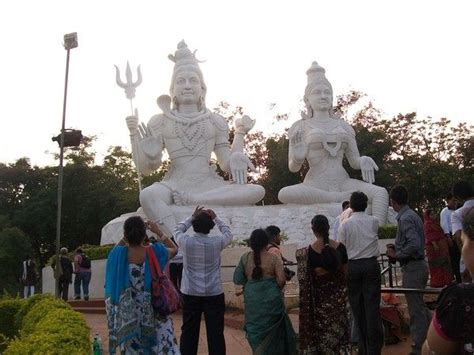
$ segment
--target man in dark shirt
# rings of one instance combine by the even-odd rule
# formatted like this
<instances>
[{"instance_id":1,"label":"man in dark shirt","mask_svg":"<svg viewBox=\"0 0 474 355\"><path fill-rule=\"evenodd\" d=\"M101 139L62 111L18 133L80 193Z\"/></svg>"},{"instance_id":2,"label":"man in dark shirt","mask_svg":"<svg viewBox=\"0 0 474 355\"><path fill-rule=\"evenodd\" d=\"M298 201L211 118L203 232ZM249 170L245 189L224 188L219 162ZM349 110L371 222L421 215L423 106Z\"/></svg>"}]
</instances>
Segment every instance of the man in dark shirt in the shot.
<instances>
[{"instance_id":1,"label":"man in dark shirt","mask_svg":"<svg viewBox=\"0 0 474 355\"><path fill-rule=\"evenodd\" d=\"M387 256L394 258L400 263L403 275L402 280L403 287L408 288L425 289L428 278L428 270L427 265L424 259L424 243L423 224L421 219L408 205L408 190L403 186L399 185L392 188L390 192L390 201L393 208L398 214L396 218L398 223L395 244L395 248L387 248ZM409 354L421 354L421 349L426 336L427 330L431 319L431 315L423 300L423 293L405 293L410 319L410 331L413 341L412 350Z\"/></svg>"},{"instance_id":2,"label":"man in dark shirt","mask_svg":"<svg viewBox=\"0 0 474 355\"><path fill-rule=\"evenodd\" d=\"M60 250L60 272L56 274L57 270L56 269L56 259L54 259L51 266L55 272L55 277L59 277L59 294L63 300L67 301L68 299L69 284L72 283L73 267L73 262L69 259L68 255L68 249L63 246Z\"/></svg>"}]
</instances>

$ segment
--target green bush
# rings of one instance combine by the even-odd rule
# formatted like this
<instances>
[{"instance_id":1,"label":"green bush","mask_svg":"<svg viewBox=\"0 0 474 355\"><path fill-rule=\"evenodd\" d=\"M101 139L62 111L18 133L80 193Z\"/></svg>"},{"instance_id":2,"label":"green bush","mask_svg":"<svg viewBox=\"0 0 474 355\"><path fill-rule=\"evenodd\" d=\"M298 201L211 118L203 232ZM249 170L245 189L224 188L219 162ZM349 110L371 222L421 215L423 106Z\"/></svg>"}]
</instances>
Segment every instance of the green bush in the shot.
<instances>
[{"instance_id":1,"label":"green bush","mask_svg":"<svg viewBox=\"0 0 474 355\"><path fill-rule=\"evenodd\" d=\"M108 255L110 251L114 246L115 245L104 245L102 246L88 246L87 248L83 248L83 252L84 251L86 255L88 255L91 260L96 260L107 259Z\"/></svg>"},{"instance_id":2,"label":"green bush","mask_svg":"<svg viewBox=\"0 0 474 355\"><path fill-rule=\"evenodd\" d=\"M107 259L108 255L110 251L114 246L113 244L109 244L107 245L98 246L96 245L85 245L81 246L81 247L86 255L91 259L89 260L98 260ZM48 266L51 266L53 261L56 255L52 255L49 259L47 263ZM74 260L75 252L76 251L73 251L68 254L68 257L72 260L70 261Z\"/></svg>"},{"instance_id":3,"label":"green bush","mask_svg":"<svg viewBox=\"0 0 474 355\"><path fill-rule=\"evenodd\" d=\"M10 339L4 335L0 333L0 354L3 354L5 350L8 346L10 342Z\"/></svg>"},{"instance_id":4,"label":"green bush","mask_svg":"<svg viewBox=\"0 0 474 355\"><path fill-rule=\"evenodd\" d=\"M91 353L91 346L88 336L86 341L77 336L66 336L57 333L37 332L25 338L16 339L10 342L4 354L7 355L34 354L43 355L43 354L66 355L82 355Z\"/></svg>"},{"instance_id":5,"label":"green bush","mask_svg":"<svg viewBox=\"0 0 474 355\"><path fill-rule=\"evenodd\" d=\"M7 338L13 338L18 333L18 329L15 325L15 317L25 303L24 299L5 299L0 302L0 334L4 335Z\"/></svg>"},{"instance_id":6,"label":"green bush","mask_svg":"<svg viewBox=\"0 0 474 355\"><path fill-rule=\"evenodd\" d=\"M45 299L50 299L55 298L51 295L47 294L35 294L27 299L24 303L23 307L19 310L15 317L15 325L16 329L21 329L23 325L23 319L28 312L35 306L35 304Z\"/></svg>"},{"instance_id":7,"label":"green bush","mask_svg":"<svg viewBox=\"0 0 474 355\"><path fill-rule=\"evenodd\" d=\"M47 298L36 303L31 309L24 317L22 322L21 333L22 336L26 336L34 332L42 319L46 317L48 314L57 309L64 309L71 310L71 306L62 300L54 298Z\"/></svg>"},{"instance_id":8,"label":"green bush","mask_svg":"<svg viewBox=\"0 0 474 355\"><path fill-rule=\"evenodd\" d=\"M37 297L35 301L25 305L29 310L22 315L21 321L20 338L16 338L9 342L4 354L63 354L67 355L76 354L89 354L91 347L89 338L90 332L82 315L72 310L68 304L61 300L56 299L51 296L46 296L41 298Z\"/></svg>"},{"instance_id":9,"label":"green bush","mask_svg":"<svg viewBox=\"0 0 474 355\"><path fill-rule=\"evenodd\" d=\"M396 238L397 226L395 225L380 225L378 231L378 235L379 239L394 239Z\"/></svg>"}]
</instances>

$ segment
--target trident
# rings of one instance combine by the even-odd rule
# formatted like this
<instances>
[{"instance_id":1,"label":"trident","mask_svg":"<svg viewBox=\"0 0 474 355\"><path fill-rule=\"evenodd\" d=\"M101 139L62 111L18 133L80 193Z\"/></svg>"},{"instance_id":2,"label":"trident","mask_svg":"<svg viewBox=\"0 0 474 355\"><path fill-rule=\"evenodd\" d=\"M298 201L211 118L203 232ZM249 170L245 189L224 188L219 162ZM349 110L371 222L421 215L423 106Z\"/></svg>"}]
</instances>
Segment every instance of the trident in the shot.
<instances>
[{"instance_id":1,"label":"trident","mask_svg":"<svg viewBox=\"0 0 474 355\"><path fill-rule=\"evenodd\" d=\"M140 65L137 68L137 79L134 83L132 79L132 74L129 63L127 60L126 72L125 73L126 77L126 81L125 83L121 80L120 71L118 67L114 65L116 69L116 82L118 86L124 89L126 96L126 98L130 100L131 114L136 116L138 119L138 110L133 108L133 99L135 96L136 88L141 84L142 80ZM141 176L136 158L135 159L135 164L138 176L139 191L142 191ZM136 140L132 139L132 147L137 153L137 147L133 147L137 145Z\"/></svg>"},{"instance_id":2,"label":"trident","mask_svg":"<svg viewBox=\"0 0 474 355\"><path fill-rule=\"evenodd\" d=\"M127 60L126 73L126 84L121 79L120 72L119 68L115 65L116 71L116 82L118 86L124 89L126 96L130 101L132 116L135 113L133 107L133 99L135 96L136 89L142 82L142 77L140 68L140 64L137 68L137 81L133 82L132 78L132 74L129 63Z\"/></svg>"}]
</instances>

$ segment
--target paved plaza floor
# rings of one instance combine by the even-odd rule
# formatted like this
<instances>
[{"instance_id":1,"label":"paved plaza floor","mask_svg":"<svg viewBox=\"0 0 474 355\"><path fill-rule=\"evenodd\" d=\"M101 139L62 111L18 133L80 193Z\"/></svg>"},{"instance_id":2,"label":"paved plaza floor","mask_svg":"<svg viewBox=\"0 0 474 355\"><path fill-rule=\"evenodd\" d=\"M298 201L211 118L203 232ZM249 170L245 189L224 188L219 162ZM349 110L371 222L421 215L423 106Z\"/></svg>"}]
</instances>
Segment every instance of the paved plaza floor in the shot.
<instances>
[{"instance_id":1,"label":"paved plaza floor","mask_svg":"<svg viewBox=\"0 0 474 355\"><path fill-rule=\"evenodd\" d=\"M251 350L246 340L244 331L240 329L236 329L235 326L242 322L242 315L234 314L230 312L226 314L226 321L225 332L226 346L228 355L242 355L251 354ZM102 340L104 354L107 353L107 343L108 343L106 318L106 314L84 314L87 323L91 330L91 337L98 332ZM408 354L410 350L410 338L395 345L385 346L382 352L383 355L397 355ZM202 320L201 327L200 338L198 352L199 355L208 354L207 347L207 342L205 324ZM181 334L182 317L181 313L177 313L172 316L176 334L178 341ZM290 317L296 331L298 328L298 314L291 313Z\"/></svg>"}]
</instances>

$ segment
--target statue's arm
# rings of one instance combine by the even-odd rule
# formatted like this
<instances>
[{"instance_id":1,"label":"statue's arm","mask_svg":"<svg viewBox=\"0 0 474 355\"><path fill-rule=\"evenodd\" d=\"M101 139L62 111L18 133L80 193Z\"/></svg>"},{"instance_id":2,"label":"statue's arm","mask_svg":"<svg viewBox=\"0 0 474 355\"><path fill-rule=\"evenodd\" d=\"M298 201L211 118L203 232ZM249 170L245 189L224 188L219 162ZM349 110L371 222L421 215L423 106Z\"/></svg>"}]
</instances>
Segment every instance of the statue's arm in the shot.
<instances>
[{"instance_id":1,"label":"statue's arm","mask_svg":"<svg viewBox=\"0 0 474 355\"><path fill-rule=\"evenodd\" d=\"M239 152L237 153L243 153L244 149L244 138L247 133L254 127L256 121L252 119L249 116L245 115L244 116L235 120L235 131L234 138L231 149L231 153Z\"/></svg>"},{"instance_id":2,"label":"statue's arm","mask_svg":"<svg viewBox=\"0 0 474 355\"><path fill-rule=\"evenodd\" d=\"M159 117L155 116L151 119L148 125L138 125L138 118L134 116L127 117L127 124L129 128L133 159L139 173L143 175L148 175L160 167L162 162L163 140L159 128L161 128Z\"/></svg>"},{"instance_id":3,"label":"statue's arm","mask_svg":"<svg viewBox=\"0 0 474 355\"><path fill-rule=\"evenodd\" d=\"M215 129L216 134L215 139L214 152L217 158L220 168L228 173L230 170L229 163L230 159L231 151L229 140L229 129L227 123L223 117L217 114L213 114L212 119Z\"/></svg>"},{"instance_id":4,"label":"statue's arm","mask_svg":"<svg viewBox=\"0 0 474 355\"><path fill-rule=\"evenodd\" d=\"M348 132L348 145L345 154L348 161L351 167L358 170L361 170L363 180L371 184L375 181L375 175L374 171L378 171L378 167L374 160L370 157L366 156L361 156L358 149L355 137L355 132L351 126L347 125L346 129Z\"/></svg>"},{"instance_id":5,"label":"statue's arm","mask_svg":"<svg viewBox=\"0 0 474 355\"><path fill-rule=\"evenodd\" d=\"M305 141L304 137L303 126L301 120L296 122L289 130L288 136L289 140L288 162L289 170L292 172L298 172L307 156L308 152L308 146Z\"/></svg>"},{"instance_id":6,"label":"statue's arm","mask_svg":"<svg viewBox=\"0 0 474 355\"><path fill-rule=\"evenodd\" d=\"M255 168L250 160L244 153L244 137L256 123L250 117L246 116L235 120L235 132L232 146L229 150L228 143L228 128L227 123L223 117L219 115L214 115L216 130L217 132L214 150L220 165L222 169L230 173L233 181L238 184L246 184L248 169L255 172Z\"/></svg>"},{"instance_id":7,"label":"statue's arm","mask_svg":"<svg viewBox=\"0 0 474 355\"><path fill-rule=\"evenodd\" d=\"M346 157L350 165L353 169L360 170L360 158L361 158L357 145L355 137L355 133L351 126L350 129L351 129L348 133L348 145L345 152Z\"/></svg>"}]
</instances>

